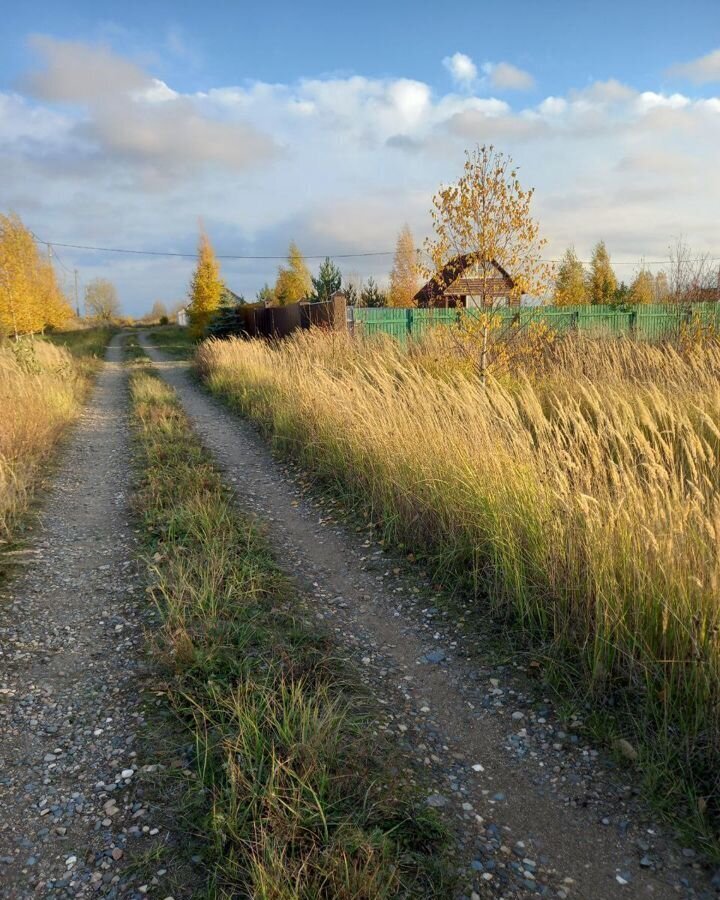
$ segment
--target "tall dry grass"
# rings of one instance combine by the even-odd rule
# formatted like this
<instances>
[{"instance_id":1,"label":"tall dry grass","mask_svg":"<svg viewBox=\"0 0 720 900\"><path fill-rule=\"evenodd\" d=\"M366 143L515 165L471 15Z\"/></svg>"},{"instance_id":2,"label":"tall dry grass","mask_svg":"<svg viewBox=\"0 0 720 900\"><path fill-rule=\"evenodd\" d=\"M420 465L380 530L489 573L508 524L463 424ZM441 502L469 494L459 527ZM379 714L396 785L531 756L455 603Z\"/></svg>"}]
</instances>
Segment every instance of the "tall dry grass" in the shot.
<instances>
[{"instance_id":1,"label":"tall dry grass","mask_svg":"<svg viewBox=\"0 0 720 900\"><path fill-rule=\"evenodd\" d=\"M29 339L16 343L0 344L0 545L10 540L14 527L27 508L34 487L42 470L65 427L78 415L88 383L88 367L77 360L65 349L44 341Z\"/></svg>"},{"instance_id":2,"label":"tall dry grass","mask_svg":"<svg viewBox=\"0 0 720 900\"><path fill-rule=\"evenodd\" d=\"M480 609L506 618L596 710L611 711L614 731L639 749L641 770L665 805L708 833L717 822L720 763L720 345L710 344L682 354L671 347L620 341L561 341L530 371L481 387L445 337L433 337L404 351L389 341L353 342L341 336L310 333L276 346L253 341L209 341L200 348L197 363L208 385L269 431L277 443L338 487L382 524L388 537L425 554L437 575L473 589Z\"/></svg>"}]
</instances>

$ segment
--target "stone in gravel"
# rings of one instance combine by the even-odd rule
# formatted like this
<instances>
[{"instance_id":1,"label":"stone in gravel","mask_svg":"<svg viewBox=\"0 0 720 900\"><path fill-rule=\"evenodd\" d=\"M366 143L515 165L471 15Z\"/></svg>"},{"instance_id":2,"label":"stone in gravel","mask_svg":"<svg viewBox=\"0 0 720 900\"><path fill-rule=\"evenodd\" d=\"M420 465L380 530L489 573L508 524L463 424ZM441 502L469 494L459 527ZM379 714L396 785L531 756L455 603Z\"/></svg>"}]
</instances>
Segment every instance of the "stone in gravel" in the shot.
<instances>
[{"instance_id":1,"label":"stone in gravel","mask_svg":"<svg viewBox=\"0 0 720 900\"><path fill-rule=\"evenodd\" d=\"M429 652L423 657L424 661L431 663L439 663L443 661L446 657L445 651L438 649Z\"/></svg>"},{"instance_id":2,"label":"stone in gravel","mask_svg":"<svg viewBox=\"0 0 720 900\"><path fill-rule=\"evenodd\" d=\"M626 758L631 761L637 761L638 757L637 751L631 743L625 739L618 739L615 743L615 749L621 753Z\"/></svg>"},{"instance_id":3,"label":"stone in gravel","mask_svg":"<svg viewBox=\"0 0 720 900\"><path fill-rule=\"evenodd\" d=\"M448 802L449 802L447 798L440 794L434 794L429 796L426 800L426 804L431 807L436 808L440 808L446 806Z\"/></svg>"},{"instance_id":4,"label":"stone in gravel","mask_svg":"<svg viewBox=\"0 0 720 900\"><path fill-rule=\"evenodd\" d=\"M124 779L128 779L132 778L134 774L134 770L130 769L124 769L121 773L121 778Z\"/></svg>"}]
</instances>

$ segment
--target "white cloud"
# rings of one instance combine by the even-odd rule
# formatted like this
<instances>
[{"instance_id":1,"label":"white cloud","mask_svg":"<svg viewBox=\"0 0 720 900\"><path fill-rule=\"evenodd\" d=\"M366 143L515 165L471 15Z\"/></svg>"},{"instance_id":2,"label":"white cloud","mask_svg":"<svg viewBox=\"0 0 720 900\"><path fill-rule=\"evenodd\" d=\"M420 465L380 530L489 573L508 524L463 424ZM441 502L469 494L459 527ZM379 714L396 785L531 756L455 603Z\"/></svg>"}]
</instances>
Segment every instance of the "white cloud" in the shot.
<instances>
[{"instance_id":1,"label":"white cloud","mask_svg":"<svg viewBox=\"0 0 720 900\"><path fill-rule=\"evenodd\" d=\"M97 156L106 167L131 162L136 166L136 173L145 183L164 182L199 166L218 165L234 170L266 161L278 152L274 141L252 125L239 121L227 122L211 116L191 97L183 96L132 62L106 48L36 35L31 42L43 59L44 67L24 79L25 90L40 100L81 105L85 111L76 121L73 132L88 156Z\"/></svg>"},{"instance_id":2,"label":"white cloud","mask_svg":"<svg viewBox=\"0 0 720 900\"><path fill-rule=\"evenodd\" d=\"M533 76L529 73L507 62L501 62L497 63L488 63L483 66L483 71L488 75L490 84L494 88L500 90L528 90L534 87L535 83Z\"/></svg>"},{"instance_id":3,"label":"white cloud","mask_svg":"<svg viewBox=\"0 0 720 900\"><path fill-rule=\"evenodd\" d=\"M644 91L636 99L637 106L640 112L646 112L650 110L659 108L676 109L683 109L691 104L691 99L678 93L670 95L665 95L650 91Z\"/></svg>"},{"instance_id":4,"label":"white cloud","mask_svg":"<svg viewBox=\"0 0 720 900\"><path fill-rule=\"evenodd\" d=\"M573 241L582 255L602 236L617 260L662 256L672 235L684 232L699 249L714 250L720 179L713 156L720 141L720 97L695 98L644 84L641 91L612 79L550 96L528 106L489 95L492 72L469 75L444 94L422 81L406 78L339 77L307 78L288 83L247 82L188 93L107 49L42 39L37 43L46 65L25 80L26 93L0 94L0 196L44 236L73 243L194 250L197 215L202 215L219 251L262 255L280 253L294 236L306 253L392 250L398 228L408 219L419 242L429 227L428 211L432 192L461 173L464 149L476 142L491 142L515 157L523 184L536 187L536 210L555 256ZM193 262L75 256L68 250L63 261L89 274L116 278L122 295L136 297L138 305L181 297ZM251 296L264 281L274 277L276 261L223 264L230 286ZM381 278L388 264L382 256L342 266Z\"/></svg>"},{"instance_id":5,"label":"white cloud","mask_svg":"<svg viewBox=\"0 0 720 900\"><path fill-rule=\"evenodd\" d=\"M458 86L470 88L477 79L478 71L476 66L472 59L467 55L457 51L456 53L443 59L443 64L450 73L453 79Z\"/></svg>"},{"instance_id":6,"label":"white cloud","mask_svg":"<svg viewBox=\"0 0 720 900\"><path fill-rule=\"evenodd\" d=\"M710 53L688 62L674 65L668 70L668 74L672 76L687 79L697 84L720 82L720 47Z\"/></svg>"}]
</instances>

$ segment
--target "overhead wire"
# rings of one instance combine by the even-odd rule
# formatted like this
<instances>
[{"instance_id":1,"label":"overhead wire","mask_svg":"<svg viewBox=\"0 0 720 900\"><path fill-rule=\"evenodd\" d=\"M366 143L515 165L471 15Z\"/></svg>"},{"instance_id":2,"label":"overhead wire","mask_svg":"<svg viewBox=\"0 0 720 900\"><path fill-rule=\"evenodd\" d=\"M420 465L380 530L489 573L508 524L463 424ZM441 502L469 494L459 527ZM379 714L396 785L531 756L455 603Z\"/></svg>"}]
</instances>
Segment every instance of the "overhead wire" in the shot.
<instances>
[{"instance_id":1,"label":"overhead wire","mask_svg":"<svg viewBox=\"0 0 720 900\"><path fill-rule=\"evenodd\" d=\"M97 246L71 243L46 241L33 234L35 240L55 250L56 247L86 251L163 257L197 259L196 253ZM394 256L394 250L351 253L338 253L304 254L305 259L321 260L326 258L337 259L346 259ZM223 260L288 260L288 254L268 255L238 254L216 254L217 258ZM665 265L669 259L649 260L641 257L639 261L613 261L612 265ZM720 260L720 256L712 256L700 255L692 259L712 261ZM563 260L556 258L547 258L540 261L547 263L558 263ZM585 265L591 265L591 260L577 260ZM55 252L55 256L67 271L72 271L64 265ZM418 253L424 252L421 248L417 248Z\"/></svg>"}]
</instances>

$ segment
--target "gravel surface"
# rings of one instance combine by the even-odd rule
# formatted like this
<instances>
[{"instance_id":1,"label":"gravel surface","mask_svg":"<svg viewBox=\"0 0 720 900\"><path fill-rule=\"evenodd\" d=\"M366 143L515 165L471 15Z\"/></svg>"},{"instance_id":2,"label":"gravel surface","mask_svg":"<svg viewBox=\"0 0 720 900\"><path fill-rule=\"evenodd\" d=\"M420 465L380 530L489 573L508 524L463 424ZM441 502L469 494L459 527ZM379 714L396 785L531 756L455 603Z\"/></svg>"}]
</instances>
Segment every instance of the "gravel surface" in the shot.
<instances>
[{"instance_id":1,"label":"gravel surface","mask_svg":"<svg viewBox=\"0 0 720 900\"><path fill-rule=\"evenodd\" d=\"M118 335L112 342L91 402L65 448L57 477L34 530L32 563L0 585L0 896L9 898L106 896L127 898L180 896L163 864L163 850L173 847L173 837L165 826L172 804L172 789L164 795L162 812L156 808L158 775L169 763L167 752L148 754L147 703L142 693L151 674L143 647L150 612L143 599L145 586L135 559L136 548L128 506L132 475L127 415L127 388Z\"/></svg>"},{"instance_id":2,"label":"gravel surface","mask_svg":"<svg viewBox=\"0 0 720 900\"><path fill-rule=\"evenodd\" d=\"M387 713L376 726L390 730L434 785L426 801L445 815L457 832L467 897L579 897L595 900L620 897L717 897L720 876L702 869L692 850L677 843L640 800L631 770L614 765L586 741L579 719L562 725L535 678L511 664L499 664L482 648L496 636L479 634L477 617L470 614L472 629L463 629L462 612L448 615L420 573L408 574L408 564L393 559L367 534L349 526L305 486L302 474L274 460L255 428L226 411L193 382L186 363L169 361L146 340L142 343L166 380L175 387L202 440L220 463L244 510L251 510L264 525L282 566L305 591L318 617L329 626Z\"/></svg>"}]
</instances>

